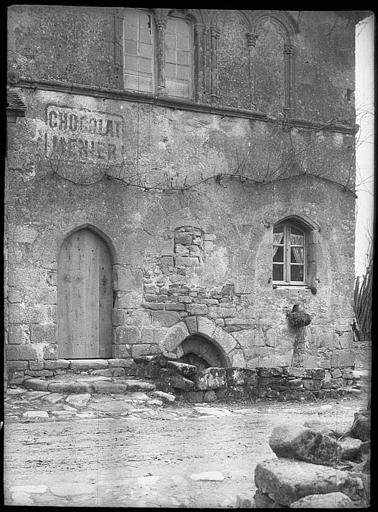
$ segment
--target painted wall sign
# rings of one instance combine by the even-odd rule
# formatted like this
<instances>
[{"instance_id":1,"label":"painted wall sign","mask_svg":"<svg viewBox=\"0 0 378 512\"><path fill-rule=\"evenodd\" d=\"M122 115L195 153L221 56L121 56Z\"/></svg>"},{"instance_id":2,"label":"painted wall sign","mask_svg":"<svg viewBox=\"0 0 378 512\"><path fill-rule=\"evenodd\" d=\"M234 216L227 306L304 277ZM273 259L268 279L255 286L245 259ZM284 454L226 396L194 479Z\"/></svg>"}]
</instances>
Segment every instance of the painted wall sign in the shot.
<instances>
[{"instance_id":1,"label":"painted wall sign","mask_svg":"<svg viewBox=\"0 0 378 512\"><path fill-rule=\"evenodd\" d=\"M123 117L120 115L88 110L88 109L49 104L46 108L46 118L45 149L47 155L59 155L65 162L70 161L84 163L105 163L114 164L121 163L123 159L123 140L124 126Z\"/></svg>"}]
</instances>

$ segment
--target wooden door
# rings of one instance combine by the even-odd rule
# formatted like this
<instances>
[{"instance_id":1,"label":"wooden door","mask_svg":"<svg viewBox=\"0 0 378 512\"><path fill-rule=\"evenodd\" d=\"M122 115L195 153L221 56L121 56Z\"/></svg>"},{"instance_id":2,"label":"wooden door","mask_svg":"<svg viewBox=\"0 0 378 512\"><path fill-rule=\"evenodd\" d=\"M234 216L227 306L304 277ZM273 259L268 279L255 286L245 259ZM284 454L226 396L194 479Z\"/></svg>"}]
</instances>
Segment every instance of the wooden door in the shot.
<instances>
[{"instance_id":1,"label":"wooden door","mask_svg":"<svg viewBox=\"0 0 378 512\"><path fill-rule=\"evenodd\" d=\"M95 233L87 228L75 232L64 241L60 252L58 266L58 354L59 358L104 358L111 357L112 333L111 317L112 313L112 280L111 255L105 242Z\"/></svg>"}]
</instances>

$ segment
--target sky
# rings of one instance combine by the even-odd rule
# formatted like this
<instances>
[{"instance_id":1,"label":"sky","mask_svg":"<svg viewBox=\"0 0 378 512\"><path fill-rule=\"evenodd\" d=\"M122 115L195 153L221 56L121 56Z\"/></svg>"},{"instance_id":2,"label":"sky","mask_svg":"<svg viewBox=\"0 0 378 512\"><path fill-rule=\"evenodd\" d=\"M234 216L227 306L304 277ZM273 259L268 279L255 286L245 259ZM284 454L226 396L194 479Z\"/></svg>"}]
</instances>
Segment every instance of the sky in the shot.
<instances>
[{"instance_id":1,"label":"sky","mask_svg":"<svg viewBox=\"0 0 378 512\"><path fill-rule=\"evenodd\" d=\"M356 90L355 94L356 106L356 122L361 126L356 138L356 178L357 190L356 213L355 275L364 275L367 263L367 254L373 231L374 185L374 16L370 16L358 24L356 28Z\"/></svg>"}]
</instances>

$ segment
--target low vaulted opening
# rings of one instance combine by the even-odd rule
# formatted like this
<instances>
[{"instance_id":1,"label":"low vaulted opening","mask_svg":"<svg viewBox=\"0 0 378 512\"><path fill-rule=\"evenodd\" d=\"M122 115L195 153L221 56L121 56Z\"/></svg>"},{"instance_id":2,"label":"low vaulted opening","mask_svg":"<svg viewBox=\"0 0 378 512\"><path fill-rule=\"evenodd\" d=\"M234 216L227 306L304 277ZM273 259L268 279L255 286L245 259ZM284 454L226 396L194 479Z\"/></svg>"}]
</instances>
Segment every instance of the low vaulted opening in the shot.
<instances>
[{"instance_id":1,"label":"low vaulted opening","mask_svg":"<svg viewBox=\"0 0 378 512\"><path fill-rule=\"evenodd\" d=\"M201 334L194 334L184 339L180 346L183 352L183 354L179 360L185 363L195 365L200 370L210 367L228 367L229 365L222 349L216 345L213 341Z\"/></svg>"}]
</instances>

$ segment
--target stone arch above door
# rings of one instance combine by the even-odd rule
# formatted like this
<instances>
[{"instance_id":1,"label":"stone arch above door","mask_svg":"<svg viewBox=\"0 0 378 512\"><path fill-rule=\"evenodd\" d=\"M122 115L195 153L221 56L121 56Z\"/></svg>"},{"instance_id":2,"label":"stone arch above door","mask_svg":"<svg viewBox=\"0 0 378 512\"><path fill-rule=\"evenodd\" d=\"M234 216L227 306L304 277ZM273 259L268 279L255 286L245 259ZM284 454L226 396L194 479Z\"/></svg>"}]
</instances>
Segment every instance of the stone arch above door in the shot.
<instances>
[{"instance_id":1,"label":"stone arch above door","mask_svg":"<svg viewBox=\"0 0 378 512\"><path fill-rule=\"evenodd\" d=\"M202 337L208 343L213 344L215 348L222 356L225 366L246 367L244 353L240 345L234 337L215 324L213 321L205 317L197 316L199 317L186 317L185 322L180 322L171 327L166 334L160 345L163 354L180 358L185 354L182 344L187 338L193 339L193 334L197 337Z\"/></svg>"},{"instance_id":2,"label":"stone arch above door","mask_svg":"<svg viewBox=\"0 0 378 512\"><path fill-rule=\"evenodd\" d=\"M69 233L62 243L59 254L57 278L58 286L58 357L72 359L79 358L102 358L111 357L112 351L112 307L113 297L112 274L112 254L106 241L94 230L89 227L82 227Z\"/></svg>"}]
</instances>

